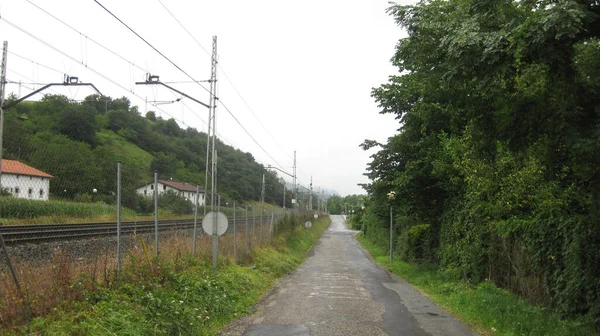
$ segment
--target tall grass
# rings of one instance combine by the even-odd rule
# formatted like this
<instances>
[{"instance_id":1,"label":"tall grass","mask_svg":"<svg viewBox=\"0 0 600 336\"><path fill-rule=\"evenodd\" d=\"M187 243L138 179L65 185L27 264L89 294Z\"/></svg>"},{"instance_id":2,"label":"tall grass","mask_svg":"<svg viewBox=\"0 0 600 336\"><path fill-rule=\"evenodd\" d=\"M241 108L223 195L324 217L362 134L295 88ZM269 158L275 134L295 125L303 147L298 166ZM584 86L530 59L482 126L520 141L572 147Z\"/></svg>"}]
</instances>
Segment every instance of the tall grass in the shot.
<instances>
[{"instance_id":1,"label":"tall grass","mask_svg":"<svg viewBox=\"0 0 600 336\"><path fill-rule=\"evenodd\" d=\"M81 203L62 201L50 200L46 201L30 200L4 196L0 198L0 218L7 219L17 219L36 218L46 216L64 216L80 218L100 216L110 214L116 214L116 206L102 203ZM121 212L125 215L135 215L134 211L123 207Z\"/></svg>"},{"instance_id":2,"label":"tall grass","mask_svg":"<svg viewBox=\"0 0 600 336\"><path fill-rule=\"evenodd\" d=\"M174 235L161 241L159 258L154 258L153 242L135 238L136 242L128 252L118 282L115 272L115 258L112 252L99 253L91 260L69 259L67 251L57 249L51 262L21 262L17 266L34 320L24 327L25 306L15 289L7 272L0 273L0 334L19 335L24 333L62 335L74 334L91 335L115 334L120 335L212 335L231 319L247 311L275 282L277 278L290 271L298 265L329 224L328 217L321 217L310 230L298 225L271 236L270 225L257 226L255 231L239 230L236 235L237 261L233 257L233 234L222 236L219 243L220 257L218 274L214 277L211 267L211 237L204 235L198 237L196 255L191 254L191 237L187 235ZM283 227L283 221L301 223L301 219L288 216L278 224ZM246 250L246 237L250 243L250 249ZM263 240L258 239L262 230Z\"/></svg>"}]
</instances>

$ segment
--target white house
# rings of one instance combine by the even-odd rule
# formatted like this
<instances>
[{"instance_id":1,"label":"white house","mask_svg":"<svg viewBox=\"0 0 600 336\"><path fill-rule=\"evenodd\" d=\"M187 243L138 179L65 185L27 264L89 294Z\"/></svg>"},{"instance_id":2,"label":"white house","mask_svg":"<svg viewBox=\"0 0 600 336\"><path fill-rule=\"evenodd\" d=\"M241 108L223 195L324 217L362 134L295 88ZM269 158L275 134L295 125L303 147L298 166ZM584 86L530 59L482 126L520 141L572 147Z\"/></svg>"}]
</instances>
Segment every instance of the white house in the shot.
<instances>
[{"instance_id":1,"label":"white house","mask_svg":"<svg viewBox=\"0 0 600 336\"><path fill-rule=\"evenodd\" d=\"M197 187L196 185L184 182L180 182L169 180L158 180L158 193L160 194L164 193L168 191L172 191L180 196L185 198L193 203L195 199L196 195ZM137 188L137 194L150 198L153 197L154 191L154 183L152 182ZM201 186L199 189L198 204L202 207L205 203L205 191Z\"/></svg>"},{"instance_id":2,"label":"white house","mask_svg":"<svg viewBox=\"0 0 600 336\"><path fill-rule=\"evenodd\" d=\"M37 169L15 160L2 159L2 166L1 187L9 191L14 197L35 200L48 200L50 179L54 177L53 176Z\"/></svg>"}]
</instances>

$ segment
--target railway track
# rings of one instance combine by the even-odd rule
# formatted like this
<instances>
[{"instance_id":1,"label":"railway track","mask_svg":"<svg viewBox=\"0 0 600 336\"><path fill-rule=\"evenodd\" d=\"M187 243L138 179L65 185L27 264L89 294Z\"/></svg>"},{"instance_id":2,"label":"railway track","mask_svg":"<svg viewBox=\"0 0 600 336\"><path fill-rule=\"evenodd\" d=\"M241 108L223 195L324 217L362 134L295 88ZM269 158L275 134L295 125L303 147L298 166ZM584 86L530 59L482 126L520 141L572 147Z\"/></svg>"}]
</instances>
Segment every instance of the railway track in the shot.
<instances>
[{"instance_id":1,"label":"railway track","mask_svg":"<svg viewBox=\"0 0 600 336\"><path fill-rule=\"evenodd\" d=\"M60 241L84 239L115 236L117 235L117 226L116 222L102 222L100 223L64 224L36 225L22 225L0 226L0 230L7 245L35 244L53 241ZM148 221L143 221L121 222L121 235L144 234L153 233L155 229L155 224L153 220ZM159 232L178 230L189 230L193 229L194 223L193 219L179 219L175 220L162 220L158 222L158 228ZM256 217L256 223L266 222L270 222L272 216L265 216L261 217ZM235 225L240 226L245 225L246 221L245 217L236 219ZM230 218L229 221L228 233L233 231L234 220ZM251 228L253 224L253 217L248 217L248 224ZM201 225L202 221L199 217L198 222L198 230L202 232Z\"/></svg>"}]
</instances>

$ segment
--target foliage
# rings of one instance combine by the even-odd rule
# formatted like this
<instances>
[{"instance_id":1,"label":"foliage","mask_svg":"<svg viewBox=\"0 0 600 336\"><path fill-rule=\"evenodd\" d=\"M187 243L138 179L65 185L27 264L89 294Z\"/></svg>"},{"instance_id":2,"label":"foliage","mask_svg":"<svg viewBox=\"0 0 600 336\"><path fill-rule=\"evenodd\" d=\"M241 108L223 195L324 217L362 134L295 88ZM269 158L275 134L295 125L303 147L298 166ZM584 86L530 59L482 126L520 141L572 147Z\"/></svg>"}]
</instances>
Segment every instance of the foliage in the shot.
<instances>
[{"instance_id":1,"label":"foliage","mask_svg":"<svg viewBox=\"0 0 600 336\"><path fill-rule=\"evenodd\" d=\"M350 214L354 213L357 214L362 211L362 207L364 200L365 195L349 195L342 197L337 195L333 195L327 199L327 209L329 213L334 214L341 214L345 212L346 214Z\"/></svg>"},{"instance_id":2,"label":"foliage","mask_svg":"<svg viewBox=\"0 0 600 336\"><path fill-rule=\"evenodd\" d=\"M194 207L193 202L182 197L172 190L168 190L168 191L160 194L158 198L158 202L159 208L163 208L168 210L175 214L181 215L186 214L193 214Z\"/></svg>"},{"instance_id":3,"label":"foliage","mask_svg":"<svg viewBox=\"0 0 600 336\"><path fill-rule=\"evenodd\" d=\"M99 215L112 214L116 213L116 208L112 205L107 205L103 203L78 203L52 200L48 201L43 201L23 199L11 197L0 196L0 213L3 218L34 218L53 215L58 216L65 216L82 218L83 217L93 217ZM131 215L135 212L124 208L123 215Z\"/></svg>"},{"instance_id":4,"label":"foliage","mask_svg":"<svg viewBox=\"0 0 600 336\"><path fill-rule=\"evenodd\" d=\"M135 106L131 106L127 98L116 99L94 95L88 96L81 104L59 95L46 95L38 102L22 102L5 111L5 129L4 142L5 158L18 160L53 175L50 184L50 195L70 199L97 189L97 198L113 197L116 190L116 165L119 160L122 165L122 203L132 209L144 207L138 205L135 190L152 179L155 171L161 179L172 179L204 186L206 161L206 134L192 128L182 129L174 119L165 120L150 110L144 118ZM266 175L265 202L282 204L283 186L276 174L255 161L253 156L225 144L217 138L216 147L219 154L219 192L228 198L240 202L260 199L262 176Z\"/></svg>"},{"instance_id":5,"label":"foliage","mask_svg":"<svg viewBox=\"0 0 600 336\"><path fill-rule=\"evenodd\" d=\"M399 223L394 226L401 254L411 260L417 260L413 238L427 242L419 245L423 259L439 260L442 271L472 282L490 280L534 302L550 305L563 316L585 315L588 321L600 325L600 230L597 224L600 194L600 77L600 6L597 1L573 0L550 1L432 0L409 6L392 5L388 11L409 34L399 41L392 62L400 72L371 93L384 113L393 113L401 123L401 131L382 145L368 140L362 146L365 150L379 147L368 167L369 184L365 186L370 196L362 225L363 232L385 239L382 233L390 222L386 192L395 190L398 198L392 203ZM430 225L426 231L414 229L421 222Z\"/></svg>"},{"instance_id":6,"label":"foliage","mask_svg":"<svg viewBox=\"0 0 600 336\"><path fill-rule=\"evenodd\" d=\"M400 256L405 260L420 263L433 261L435 256L431 255L432 248L431 244L433 243L431 229L429 224L422 224L413 226L408 230L403 231L398 240L398 245Z\"/></svg>"}]
</instances>

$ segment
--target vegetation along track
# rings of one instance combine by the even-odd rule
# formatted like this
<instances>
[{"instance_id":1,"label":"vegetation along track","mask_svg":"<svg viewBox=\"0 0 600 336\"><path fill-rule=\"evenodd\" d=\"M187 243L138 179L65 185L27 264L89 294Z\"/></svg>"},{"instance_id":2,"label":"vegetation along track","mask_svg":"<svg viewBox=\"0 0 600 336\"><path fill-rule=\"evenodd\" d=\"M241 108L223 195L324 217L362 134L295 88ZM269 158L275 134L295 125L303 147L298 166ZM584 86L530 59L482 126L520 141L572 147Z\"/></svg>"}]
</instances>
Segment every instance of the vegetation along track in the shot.
<instances>
[{"instance_id":1,"label":"vegetation along track","mask_svg":"<svg viewBox=\"0 0 600 336\"><path fill-rule=\"evenodd\" d=\"M35 244L52 241L84 239L111 236L116 236L117 232L117 226L116 222L101 222L99 223L70 224L30 225L22 225L0 226L0 231L7 245ZM155 223L152 219L148 221L135 221L121 222L121 234L141 234L154 232L155 228ZM194 219L179 219L175 220L162 220L158 222L158 227L159 231L177 230L188 230L193 229L194 223ZM236 218L235 225L239 227L246 224L246 217ZM271 219L271 215L270 216L256 217L256 223L260 223ZM234 222L230 217L229 222L228 232L232 232ZM202 219L198 217L198 230L202 230ZM248 225L252 226L254 222L252 217L248 217Z\"/></svg>"}]
</instances>

